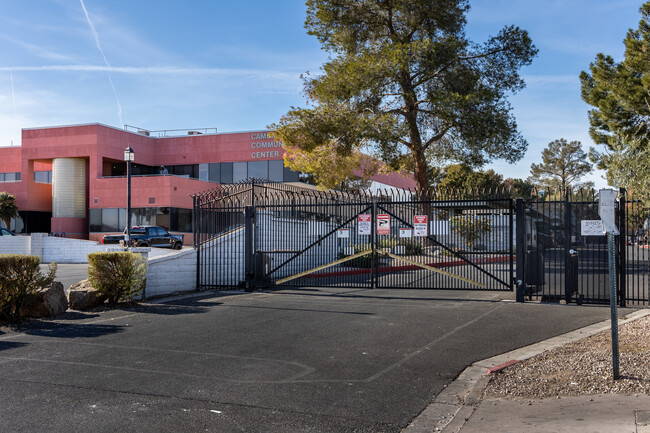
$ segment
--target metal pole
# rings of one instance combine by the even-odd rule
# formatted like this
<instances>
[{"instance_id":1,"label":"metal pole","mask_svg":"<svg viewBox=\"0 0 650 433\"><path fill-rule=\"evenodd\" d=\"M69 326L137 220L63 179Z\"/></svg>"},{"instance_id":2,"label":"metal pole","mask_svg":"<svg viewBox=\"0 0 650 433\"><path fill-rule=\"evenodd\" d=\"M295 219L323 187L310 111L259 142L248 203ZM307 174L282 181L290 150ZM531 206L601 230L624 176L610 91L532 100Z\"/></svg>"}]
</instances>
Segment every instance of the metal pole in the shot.
<instances>
[{"instance_id":1,"label":"metal pole","mask_svg":"<svg viewBox=\"0 0 650 433\"><path fill-rule=\"evenodd\" d=\"M371 249L371 288L374 289L377 287L377 279L378 263L376 263L378 256L376 252L377 248L376 243L376 234L377 226L376 222L377 214L377 203L373 201L371 211L371 237L370 235Z\"/></svg>"},{"instance_id":2,"label":"metal pole","mask_svg":"<svg viewBox=\"0 0 650 433\"><path fill-rule=\"evenodd\" d=\"M619 355L618 332L617 292L616 281L615 246L615 238L613 232L609 231L607 233L608 246L609 266L610 303L611 321L612 349L613 377L616 381L619 377Z\"/></svg>"},{"instance_id":3,"label":"metal pole","mask_svg":"<svg viewBox=\"0 0 650 433\"><path fill-rule=\"evenodd\" d=\"M618 212L619 221L618 225L619 229L619 255L618 267L619 271L618 290L618 298L620 307L626 307L626 303L627 283L626 279L627 261L627 253L628 249L627 244L627 227L626 204L626 190L622 187L619 191L619 214Z\"/></svg>"},{"instance_id":4,"label":"metal pole","mask_svg":"<svg viewBox=\"0 0 650 433\"><path fill-rule=\"evenodd\" d=\"M572 295L570 285L571 285L570 266L572 228L572 204L570 200L571 189L566 188L565 193L565 228L564 251L564 269L565 273L564 280L564 295L566 304L570 303Z\"/></svg>"},{"instance_id":5,"label":"metal pole","mask_svg":"<svg viewBox=\"0 0 650 433\"><path fill-rule=\"evenodd\" d=\"M126 245L128 249L131 243L131 162L129 159L127 162L127 224Z\"/></svg>"},{"instance_id":6,"label":"metal pole","mask_svg":"<svg viewBox=\"0 0 650 433\"><path fill-rule=\"evenodd\" d=\"M524 269L525 271L525 255L527 250L526 243L526 224L524 200L521 198L517 198L516 201L516 281L516 302L524 302L525 283Z\"/></svg>"}]
</instances>

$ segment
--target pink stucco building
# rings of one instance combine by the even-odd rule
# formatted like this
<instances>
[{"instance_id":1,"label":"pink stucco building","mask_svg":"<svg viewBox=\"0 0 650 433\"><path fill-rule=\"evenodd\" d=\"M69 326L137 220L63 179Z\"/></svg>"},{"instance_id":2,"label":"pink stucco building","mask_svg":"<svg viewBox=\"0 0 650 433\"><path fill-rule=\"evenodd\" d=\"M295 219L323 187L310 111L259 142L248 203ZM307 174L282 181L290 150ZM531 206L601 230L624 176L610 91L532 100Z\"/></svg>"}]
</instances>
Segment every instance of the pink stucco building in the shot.
<instances>
[{"instance_id":1,"label":"pink stucco building","mask_svg":"<svg viewBox=\"0 0 650 433\"><path fill-rule=\"evenodd\" d=\"M192 194L212 188L217 184L235 183L253 177L279 182L299 182L299 174L283 166L283 144L269 137L266 130L231 133L218 133L214 130L151 131L128 127L121 129L98 124L23 129L21 146L0 148L0 190L13 194L20 209L20 218L11 225L18 232L42 232L65 233L65 236L98 240L107 232L122 232L126 223L126 164L123 160L124 148L131 147L136 155L132 168L132 224L160 225L171 231L186 233L185 242L191 244L192 220ZM414 187L413 178L395 173L375 177L376 186L407 188Z\"/></svg>"}]
</instances>

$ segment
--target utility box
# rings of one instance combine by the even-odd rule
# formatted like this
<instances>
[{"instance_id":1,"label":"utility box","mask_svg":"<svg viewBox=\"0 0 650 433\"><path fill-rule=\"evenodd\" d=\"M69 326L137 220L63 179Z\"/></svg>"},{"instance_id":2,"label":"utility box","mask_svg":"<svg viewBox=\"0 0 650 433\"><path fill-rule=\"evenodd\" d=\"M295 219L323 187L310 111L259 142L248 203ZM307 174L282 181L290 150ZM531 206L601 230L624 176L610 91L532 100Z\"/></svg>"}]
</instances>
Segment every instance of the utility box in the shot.
<instances>
[{"instance_id":1,"label":"utility box","mask_svg":"<svg viewBox=\"0 0 650 433\"><path fill-rule=\"evenodd\" d=\"M567 273L568 271L568 284L565 290L565 301L569 303L574 293L578 293L578 262L579 257L578 252L574 250L570 250L569 255ZM581 303L581 299L577 300Z\"/></svg>"},{"instance_id":2,"label":"utility box","mask_svg":"<svg viewBox=\"0 0 650 433\"><path fill-rule=\"evenodd\" d=\"M535 250L530 250L526 253L525 272L525 284L528 286L537 286L538 289L545 284L544 257L542 253L534 249Z\"/></svg>"},{"instance_id":3,"label":"utility box","mask_svg":"<svg viewBox=\"0 0 650 433\"><path fill-rule=\"evenodd\" d=\"M271 259L269 255L263 252L256 252L253 259L254 273L254 278L257 283L261 282L266 281L268 275L271 269Z\"/></svg>"}]
</instances>

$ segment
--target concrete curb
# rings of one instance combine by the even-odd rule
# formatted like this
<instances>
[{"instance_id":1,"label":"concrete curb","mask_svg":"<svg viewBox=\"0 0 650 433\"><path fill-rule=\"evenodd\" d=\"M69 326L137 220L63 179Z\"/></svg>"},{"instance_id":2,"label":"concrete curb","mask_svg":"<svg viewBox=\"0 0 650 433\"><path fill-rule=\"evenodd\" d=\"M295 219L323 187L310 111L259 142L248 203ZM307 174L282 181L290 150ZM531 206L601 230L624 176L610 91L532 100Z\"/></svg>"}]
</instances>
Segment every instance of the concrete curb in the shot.
<instances>
[{"instance_id":1,"label":"concrete curb","mask_svg":"<svg viewBox=\"0 0 650 433\"><path fill-rule=\"evenodd\" d=\"M481 402L483 392L489 382L490 376L486 375L486 371L514 360L522 361L568 343L578 341L604 331L611 329L610 320L606 320L568 333L499 355L479 361L466 368L454 381L436 396L432 403L402 431L406 433L459 432L473 413L477 405ZM641 318L650 315L650 309L641 309L626 315L624 319L619 319L619 325L627 323Z\"/></svg>"}]
</instances>

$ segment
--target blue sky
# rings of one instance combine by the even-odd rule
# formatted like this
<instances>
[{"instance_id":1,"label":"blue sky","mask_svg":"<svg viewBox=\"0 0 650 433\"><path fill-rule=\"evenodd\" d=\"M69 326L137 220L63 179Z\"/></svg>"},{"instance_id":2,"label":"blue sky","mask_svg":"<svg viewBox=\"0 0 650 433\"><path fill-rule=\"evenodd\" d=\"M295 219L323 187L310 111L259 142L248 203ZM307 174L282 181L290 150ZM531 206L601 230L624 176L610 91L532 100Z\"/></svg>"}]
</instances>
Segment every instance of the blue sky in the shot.
<instances>
[{"instance_id":1,"label":"blue sky","mask_svg":"<svg viewBox=\"0 0 650 433\"><path fill-rule=\"evenodd\" d=\"M21 128L98 122L119 127L124 123L148 129L218 128L220 132L259 130L276 121L292 106L304 106L300 74L306 71L316 72L328 56L304 30L305 6L302 0L177 1L157 0L0 0L0 147L19 144ZM601 51L621 60L626 30L638 27L640 0L473 0L468 18L468 37L479 43L509 23L527 29L540 52L533 64L522 71L528 86L510 99L520 130L530 145L525 158L515 165L495 161L490 167L508 177L528 177L531 163L540 161L542 148L557 137L581 141L586 151L592 143L588 135L587 106L581 100L578 76ZM606 185L598 173L591 176L600 188Z\"/></svg>"}]
</instances>

